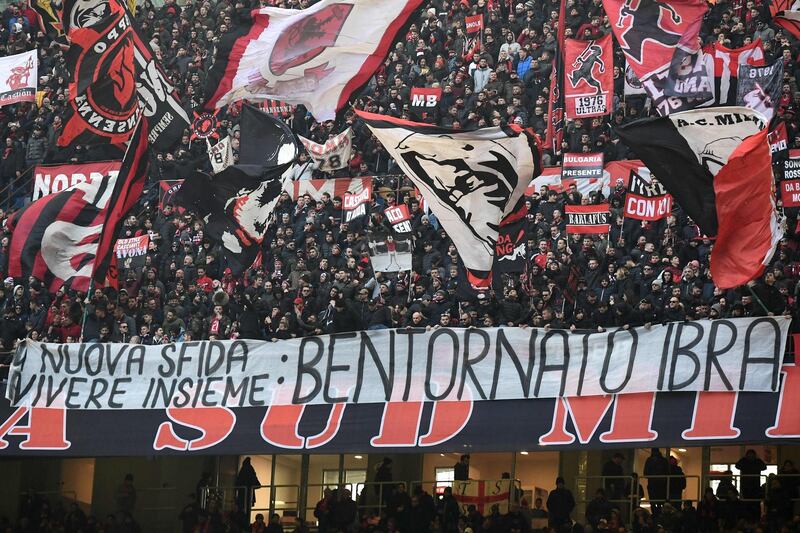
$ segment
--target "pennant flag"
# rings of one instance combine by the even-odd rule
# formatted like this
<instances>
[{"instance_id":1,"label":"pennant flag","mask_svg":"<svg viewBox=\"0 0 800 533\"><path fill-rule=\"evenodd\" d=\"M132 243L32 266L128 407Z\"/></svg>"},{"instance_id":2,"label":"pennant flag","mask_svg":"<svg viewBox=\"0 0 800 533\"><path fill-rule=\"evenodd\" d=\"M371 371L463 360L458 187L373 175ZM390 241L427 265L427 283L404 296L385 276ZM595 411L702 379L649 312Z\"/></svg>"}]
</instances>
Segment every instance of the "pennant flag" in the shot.
<instances>
[{"instance_id":1,"label":"pennant flag","mask_svg":"<svg viewBox=\"0 0 800 533\"><path fill-rule=\"evenodd\" d=\"M179 191L175 196L177 203L193 211L205 221L205 235L222 245L222 262L230 267L235 275L239 275L251 266L256 259L271 221L273 212L282 190L288 165L272 167L233 165L213 177L202 172L195 172L185 179Z\"/></svg>"},{"instance_id":2,"label":"pennant flag","mask_svg":"<svg viewBox=\"0 0 800 533\"><path fill-rule=\"evenodd\" d=\"M737 96L736 104L756 110L763 115L767 120L771 120L780 99L783 82L783 76L784 66L781 58L770 65L761 67L746 65L739 65L738 70Z\"/></svg>"},{"instance_id":3,"label":"pennant flag","mask_svg":"<svg viewBox=\"0 0 800 533\"><path fill-rule=\"evenodd\" d=\"M780 234L774 202L771 163L765 118L756 111L741 107L726 107L693 110L659 118L642 120L617 128L621 140L635 152L660 180L682 208L696 222L704 234L718 237L712 255L712 272L715 284L722 289L737 286L757 276L771 257ZM764 150L768 160L765 168L763 156ZM735 165L727 166L735 156ZM747 248L741 248L741 243L747 243Z\"/></svg>"},{"instance_id":4,"label":"pennant flag","mask_svg":"<svg viewBox=\"0 0 800 533\"><path fill-rule=\"evenodd\" d=\"M0 58L0 107L22 102L35 102L38 80L38 59L36 49L26 52Z\"/></svg>"},{"instance_id":5,"label":"pennant flag","mask_svg":"<svg viewBox=\"0 0 800 533\"><path fill-rule=\"evenodd\" d=\"M604 154L602 153L565 153L562 160L562 164L561 179L565 179L602 178L604 165Z\"/></svg>"},{"instance_id":6,"label":"pennant flag","mask_svg":"<svg viewBox=\"0 0 800 533\"><path fill-rule=\"evenodd\" d=\"M584 205L565 205L564 207L567 220L566 230L568 234L608 234L610 230L609 204Z\"/></svg>"},{"instance_id":7,"label":"pennant flag","mask_svg":"<svg viewBox=\"0 0 800 533\"><path fill-rule=\"evenodd\" d=\"M673 58L679 45L687 46L697 42L702 20L708 8L705 0L667 0L661 1L603 0L603 5L608 16L612 31L624 54L628 64L639 79L659 114L664 115L694 107L698 102L668 97L665 93L666 84Z\"/></svg>"},{"instance_id":8,"label":"pennant flag","mask_svg":"<svg viewBox=\"0 0 800 533\"><path fill-rule=\"evenodd\" d=\"M368 230L368 244L371 264L374 271L379 272L389 272L410 271L412 267L412 243L411 239L412 233L409 210L406 204L400 204L386 208L381 218L378 213L371 218Z\"/></svg>"},{"instance_id":9,"label":"pennant flag","mask_svg":"<svg viewBox=\"0 0 800 533\"><path fill-rule=\"evenodd\" d=\"M9 255L9 275L15 277L34 277L44 282L50 292L54 292L67 283L72 289L84 292L89 290L92 276L100 285L104 284L114 256L114 246L124 218L140 197L146 180L149 161L146 137L147 120L142 119L133 136L119 173L110 173L103 178L79 183L64 191L46 196L28 205L9 221L9 228L13 232Z\"/></svg>"},{"instance_id":10,"label":"pennant flag","mask_svg":"<svg viewBox=\"0 0 800 533\"><path fill-rule=\"evenodd\" d=\"M206 108L220 107L240 99L254 100L277 99L284 102L305 105L318 121L334 119L338 110L342 109L358 89L366 83L383 61L408 19L421 4L423 0L323 0L306 9L298 10L263 7L253 11L251 20L241 25L238 31L223 37L218 45L214 63L209 73L206 88Z\"/></svg>"},{"instance_id":11,"label":"pennant flag","mask_svg":"<svg viewBox=\"0 0 800 533\"><path fill-rule=\"evenodd\" d=\"M511 127L496 127L467 131L442 128L359 111L360 116L404 172L421 191L429 207L450 236L470 273L469 278L472 285L488 287L491 282L491 273L499 230L503 223L510 223L524 216L524 193L529 183L541 170L538 138L529 130Z\"/></svg>"},{"instance_id":12,"label":"pennant flag","mask_svg":"<svg viewBox=\"0 0 800 533\"><path fill-rule=\"evenodd\" d=\"M233 154L230 136L225 137L212 146L209 142L208 152L213 171L216 174L222 172L224 169L233 164Z\"/></svg>"},{"instance_id":13,"label":"pennant flag","mask_svg":"<svg viewBox=\"0 0 800 533\"><path fill-rule=\"evenodd\" d=\"M583 118L605 115L611 113L613 102L613 47L612 38L610 34L597 40L587 41L566 38L565 47L564 95L566 107L566 118L570 119Z\"/></svg>"},{"instance_id":14,"label":"pennant flag","mask_svg":"<svg viewBox=\"0 0 800 533\"><path fill-rule=\"evenodd\" d=\"M313 161L318 164L317 169L324 172L331 172L335 170L347 167L351 157L353 133L352 128L348 127L345 131L337 135L331 136L324 144L320 144L300 136L300 140Z\"/></svg>"},{"instance_id":15,"label":"pennant flag","mask_svg":"<svg viewBox=\"0 0 800 533\"><path fill-rule=\"evenodd\" d=\"M179 141L189 121L175 90L161 67L155 60L148 44L143 41L133 26L133 21L124 3L116 0L100 3L67 0L64 5L63 24L70 42L70 48L66 55L68 68L71 74L68 106L63 131L57 143L61 148L75 144L90 145L112 144L119 145L129 140L140 114L144 114L150 127L147 138L150 145L160 150L169 150Z\"/></svg>"},{"instance_id":16,"label":"pennant flag","mask_svg":"<svg viewBox=\"0 0 800 533\"><path fill-rule=\"evenodd\" d=\"M286 123L272 115L264 113L251 105L245 104L242 109L240 133L239 165L249 165L275 167L292 163L297 158L300 149L296 137Z\"/></svg>"},{"instance_id":17,"label":"pennant flag","mask_svg":"<svg viewBox=\"0 0 800 533\"><path fill-rule=\"evenodd\" d=\"M649 221L661 220L671 214L672 206L672 199L662 184L653 178L648 182L637 172L632 169L625 198L624 217Z\"/></svg>"}]
</instances>

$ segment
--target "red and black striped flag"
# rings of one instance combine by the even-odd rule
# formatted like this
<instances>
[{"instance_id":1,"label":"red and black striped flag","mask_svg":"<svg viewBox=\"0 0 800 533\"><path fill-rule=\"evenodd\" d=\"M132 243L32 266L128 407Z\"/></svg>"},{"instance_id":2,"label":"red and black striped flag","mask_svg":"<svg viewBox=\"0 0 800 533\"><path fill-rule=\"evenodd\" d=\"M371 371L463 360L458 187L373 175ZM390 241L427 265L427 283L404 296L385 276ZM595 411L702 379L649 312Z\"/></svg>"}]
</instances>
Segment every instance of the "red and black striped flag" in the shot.
<instances>
[{"instance_id":1,"label":"red and black striped flag","mask_svg":"<svg viewBox=\"0 0 800 533\"><path fill-rule=\"evenodd\" d=\"M49 291L54 292L67 283L72 289L84 292L89 290L92 277L100 284L104 284L111 267L117 235L124 218L140 197L147 177L149 163L146 119L142 118L135 130L118 175L109 174L101 178L77 184L64 191L46 196L28 206L12 217L8 224L13 234L9 254L9 275L13 277L34 277L43 281Z\"/></svg>"}]
</instances>

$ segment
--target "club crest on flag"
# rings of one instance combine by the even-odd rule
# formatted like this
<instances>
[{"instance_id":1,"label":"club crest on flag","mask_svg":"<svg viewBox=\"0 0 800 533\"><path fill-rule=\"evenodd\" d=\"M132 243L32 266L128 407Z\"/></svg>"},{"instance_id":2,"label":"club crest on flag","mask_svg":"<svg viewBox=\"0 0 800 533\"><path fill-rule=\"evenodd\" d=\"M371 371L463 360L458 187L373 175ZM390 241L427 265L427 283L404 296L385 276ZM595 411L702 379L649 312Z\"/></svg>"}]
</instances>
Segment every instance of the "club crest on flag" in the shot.
<instances>
[{"instance_id":1,"label":"club crest on flag","mask_svg":"<svg viewBox=\"0 0 800 533\"><path fill-rule=\"evenodd\" d=\"M208 112L194 113L194 118L191 127L191 135L190 140L199 139L219 138L219 133L217 132L218 124L218 120L217 116L218 110L216 110L212 113Z\"/></svg>"},{"instance_id":2,"label":"club crest on flag","mask_svg":"<svg viewBox=\"0 0 800 533\"><path fill-rule=\"evenodd\" d=\"M11 73L6 80L6 84L10 90L17 90L28 86L32 70L34 65L32 57L29 57L26 63L22 66L11 67Z\"/></svg>"}]
</instances>

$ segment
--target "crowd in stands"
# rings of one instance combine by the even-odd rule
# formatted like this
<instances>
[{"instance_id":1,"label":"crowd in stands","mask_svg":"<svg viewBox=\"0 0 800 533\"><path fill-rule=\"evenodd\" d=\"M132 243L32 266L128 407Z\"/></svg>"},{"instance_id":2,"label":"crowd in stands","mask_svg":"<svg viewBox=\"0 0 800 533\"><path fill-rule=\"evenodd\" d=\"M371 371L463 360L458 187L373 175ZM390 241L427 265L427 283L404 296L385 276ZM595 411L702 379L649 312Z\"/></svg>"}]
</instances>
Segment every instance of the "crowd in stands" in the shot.
<instances>
[{"instance_id":1,"label":"crowd in stands","mask_svg":"<svg viewBox=\"0 0 800 533\"><path fill-rule=\"evenodd\" d=\"M175 151L154 154L147 193L126 222L121 237L151 234L151 247L141 266L121 267L120 290L98 289L88 296L65 287L52 294L38 280L7 277L10 233L0 237L0 343L9 352L23 338L61 342L96 341L154 344L201 339L246 338L276 340L327 333L399 327L541 327L588 331L645 326L664 322L797 313L800 288L800 241L797 237L798 209L786 209L787 232L763 277L737 290L717 290L708 269L712 244L678 206L664 221L643 223L622 217L625 185L617 182L584 198L575 186L564 192L541 188L528 199L525 272L498 276L493 290L466 295L459 289L458 252L435 217L422 211L419 200L397 175L400 171L371 133L348 112L341 122L318 123L299 105L281 116L296 132L320 143L352 124L356 136L349 166L335 173L303 172L297 179L374 176L392 192L374 195L370 208L373 221L379 220L385 207L405 202L411 208L414 245L412 271L390 274L372 271L364 226L343 224L341 198L281 195L259 264L237 277L222 260L218 244L205 237L201 219L158 201L158 180L182 178L198 167L209 169L204 143L190 142L188 131ZM439 107L423 119L456 129L516 123L545 134L559 0L500 1L496 0L428 0L356 103L371 111L411 119L409 89L440 86L444 93ZM0 55L38 49L41 105L19 104L0 108L0 195L7 208L0 213L2 221L31 194L31 170L37 164L105 159L105 147L58 149L68 89L65 47L44 32L34 11L23 2L9 4L0 18ZM202 106L205 81L219 36L234 30L256 4L241 0L151 1L139 2L135 19L174 83L189 114ZM579 531L689 532L696 531L798 531L798 521L789 502L798 495L779 490L763 493L764 513L756 513L732 491L707 493L699 505L682 504L679 496L656 512L637 509L631 525L600 493ZM704 43L719 42L732 48L761 38L768 63L782 57L786 79L777 114L786 120L790 147L799 147L800 92L794 79L800 65L800 43L771 22L766 1L720 0L711 4L702 29ZM414 492L380 519L344 530L398 533L530 532L517 517L541 513L535 501L513 506L508 516L458 516L446 494L439 500ZM614 112L607 117L566 123L561 149L545 151L545 163L558 165L563 152L602 151L607 161L636 157L617 140L613 127L655 113L644 96L623 98L624 58L616 48ZM74 508L56 510L39 501L24 508L16 524L0 523L0 532L138 532L129 514L97 521ZM606 236L566 235L564 205L605 200L611 202L611 233ZM569 36L597 37L611 31L600 0L568 0L566 25ZM252 525L207 508L203 524L187 531L280 531L271 517ZM240 108L233 104L220 112L220 133L231 135L238 150ZM484 14L483 42L475 44L465 34L465 16ZM262 0L262 4L303 9L313 0ZM779 476L769 482L782 488Z\"/></svg>"},{"instance_id":2,"label":"crowd in stands","mask_svg":"<svg viewBox=\"0 0 800 533\"><path fill-rule=\"evenodd\" d=\"M151 167L149 191L125 224L122 237L151 234L150 250L143 265L121 269L120 290L96 290L88 299L67 287L51 295L38 280L5 278L0 294L3 312L0 339L8 351L24 336L58 342L89 340L154 343L193 339L236 338L280 339L369 328L530 326L590 330L734 316L795 314L800 270L796 229L797 209L786 209L788 231L763 278L737 290L718 291L709 274L709 255L713 244L677 206L667 219L644 223L623 217L621 208L627 190L621 181L583 197L576 187L557 192L543 187L528 198L526 269L520 274L497 276L494 290L465 296L458 289L458 253L433 214L425 214L402 178L385 178L391 193L375 194L371 205L372 221L379 220L385 207L405 202L411 209L414 240L413 270L395 275L372 271L367 251L365 225L342 223L341 198L281 195L259 265L235 277L221 259L218 245L204 236L202 220L157 202L157 180L181 178L194 168L209 166L203 142L190 143L188 132L175 152L155 154ZM409 118L409 87L441 85L444 93L439 109L426 118L446 126L462 128L512 122L530 126L544 136L558 1L534 0L522 3L432 0L419 12L362 95L360 103L373 111ZM94 148L57 149L68 83L63 46L43 33L36 15L25 5L12 4L3 14L0 41L8 54L36 46L40 57L41 105L21 104L0 108L0 137L6 140L0 163L0 180L9 185L40 162L96 160L101 154ZM161 62L168 69L188 112L201 107L204 82L219 35L234 29L253 6L240 1L178 3L168 0L159 7L148 1L138 6L136 19ZM778 114L790 119L800 104L794 76L798 63L799 44L770 21L767 6L753 2L714 2L704 22L703 39L737 46L760 36L768 58L784 58L787 94ZM348 113L343 122L316 123L300 105L282 116L296 132L320 141L352 124L357 134L350 166L330 176L314 171L298 178L396 174L399 170L367 128ZM645 97L622 98L621 55L616 51L614 113L602 119L567 122L564 138L564 151L605 151L606 161L632 156L615 138L612 126L651 113ZM564 205L610 201L612 227L608 236L566 235ZM568 1L566 26L571 34L595 37L610 31L599 0ZM483 13L485 24L482 46L465 38L464 16ZM239 106L231 105L221 113L221 131L232 135L237 150ZM0 240L0 272L7 272L9 233ZM798 146L797 121L787 120L791 146ZM307 1L268 2L283 7L306 7ZM555 165L561 153L545 154Z\"/></svg>"}]
</instances>

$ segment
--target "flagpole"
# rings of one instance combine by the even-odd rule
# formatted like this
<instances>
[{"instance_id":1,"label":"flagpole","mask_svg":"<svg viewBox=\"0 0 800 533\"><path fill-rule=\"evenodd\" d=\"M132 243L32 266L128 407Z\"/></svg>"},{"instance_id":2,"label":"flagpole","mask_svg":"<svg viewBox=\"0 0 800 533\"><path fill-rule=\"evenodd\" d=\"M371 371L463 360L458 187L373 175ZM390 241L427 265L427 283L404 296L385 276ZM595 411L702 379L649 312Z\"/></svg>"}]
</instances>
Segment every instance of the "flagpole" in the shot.
<instances>
[{"instance_id":1,"label":"flagpole","mask_svg":"<svg viewBox=\"0 0 800 533\"><path fill-rule=\"evenodd\" d=\"M560 146L560 136L554 125L558 119L563 120L563 112L559 103L563 95L563 85L562 81L563 75L563 63L565 39L565 1L560 2L558 25L556 32L557 48L552 61L552 71L549 95L549 118L546 131L546 137L545 144L552 150L554 157ZM557 106L561 111L562 117L556 117L556 112ZM560 130L563 131L563 124Z\"/></svg>"}]
</instances>

